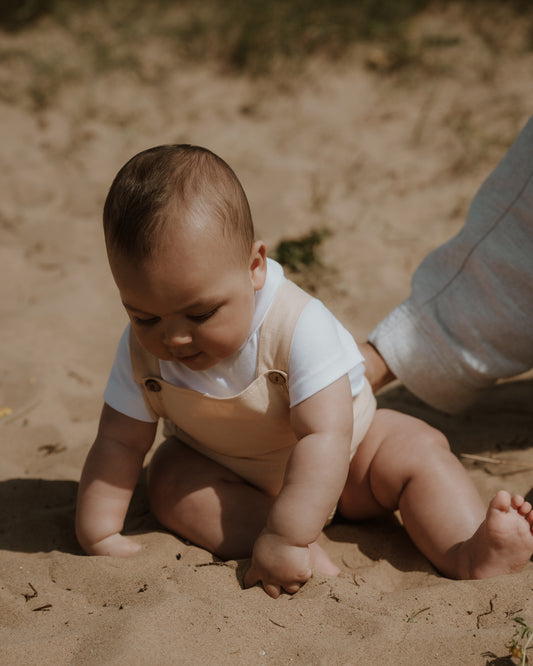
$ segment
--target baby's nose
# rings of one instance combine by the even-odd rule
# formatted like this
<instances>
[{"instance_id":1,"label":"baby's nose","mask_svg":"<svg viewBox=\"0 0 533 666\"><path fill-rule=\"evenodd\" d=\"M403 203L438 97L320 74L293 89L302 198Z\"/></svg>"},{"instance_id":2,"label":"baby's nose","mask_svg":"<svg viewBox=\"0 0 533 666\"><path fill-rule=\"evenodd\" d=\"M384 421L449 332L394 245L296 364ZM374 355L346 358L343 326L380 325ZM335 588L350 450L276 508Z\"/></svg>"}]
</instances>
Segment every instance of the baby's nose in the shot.
<instances>
[{"instance_id":1,"label":"baby's nose","mask_svg":"<svg viewBox=\"0 0 533 666\"><path fill-rule=\"evenodd\" d=\"M182 323L173 322L168 325L165 330L164 343L170 346L179 346L189 344L193 340L187 326Z\"/></svg>"}]
</instances>

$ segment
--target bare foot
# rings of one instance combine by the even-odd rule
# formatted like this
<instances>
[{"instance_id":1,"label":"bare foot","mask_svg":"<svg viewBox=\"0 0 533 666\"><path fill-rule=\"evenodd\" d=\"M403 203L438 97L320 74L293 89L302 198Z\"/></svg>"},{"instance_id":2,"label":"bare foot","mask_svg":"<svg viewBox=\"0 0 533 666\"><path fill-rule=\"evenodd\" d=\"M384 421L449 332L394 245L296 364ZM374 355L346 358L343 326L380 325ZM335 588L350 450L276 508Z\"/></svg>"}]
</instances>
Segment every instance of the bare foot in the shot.
<instances>
[{"instance_id":1,"label":"bare foot","mask_svg":"<svg viewBox=\"0 0 533 666\"><path fill-rule=\"evenodd\" d=\"M468 560L467 577L474 579L487 578L510 573L516 573L522 570L529 560L533 552L533 514L532 505L522 497L517 495L511 497L507 491L499 491L490 503L485 519L471 539L462 544L466 551Z\"/></svg>"},{"instance_id":2,"label":"bare foot","mask_svg":"<svg viewBox=\"0 0 533 666\"><path fill-rule=\"evenodd\" d=\"M308 546L309 548L312 568L316 571L320 573L333 576L337 576L340 572L340 570L330 559L326 552L315 542Z\"/></svg>"}]
</instances>

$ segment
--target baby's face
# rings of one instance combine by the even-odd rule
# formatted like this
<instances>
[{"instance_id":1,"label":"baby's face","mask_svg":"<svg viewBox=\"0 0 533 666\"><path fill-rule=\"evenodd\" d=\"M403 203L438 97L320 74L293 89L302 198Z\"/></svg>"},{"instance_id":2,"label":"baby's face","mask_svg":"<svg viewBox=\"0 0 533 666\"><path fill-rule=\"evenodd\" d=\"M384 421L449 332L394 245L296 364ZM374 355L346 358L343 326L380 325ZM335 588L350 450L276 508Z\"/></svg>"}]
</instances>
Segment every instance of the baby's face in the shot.
<instances>
[{"instance_id":1,"label":"baby's face","mask_svg":"<svg viewBox=\"0 0 533 666\"><path fill-rule=\"evenodd\" d=\"M139 342L148 351L160 359L182 363L192 370L206 370L235 353L246 342L254 311L255 291L263 286L266 274L265 245L255 241L248 261L238 259L228 250L228 242L203 232L195 232L184 238L183 232L178 240L170 234L165 247L156 250L151 258L139 265L116 253L110 256L110 265L123 302Z\"/></svg>"}]
</instances>

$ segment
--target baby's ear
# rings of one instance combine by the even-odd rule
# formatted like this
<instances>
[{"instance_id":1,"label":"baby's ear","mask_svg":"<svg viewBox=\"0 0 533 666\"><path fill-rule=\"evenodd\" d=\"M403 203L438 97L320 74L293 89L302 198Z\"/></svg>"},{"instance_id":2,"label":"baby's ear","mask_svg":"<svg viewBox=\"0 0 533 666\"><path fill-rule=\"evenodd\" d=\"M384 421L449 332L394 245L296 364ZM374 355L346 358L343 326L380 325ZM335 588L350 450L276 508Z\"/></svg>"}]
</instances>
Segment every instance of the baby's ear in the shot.
<instances>
[{"instance_id":1,"label":"baby's ear","mask_svg":"<svg viewBox=\"0 0 533 666\"><path fill-rule=\"evenodd\" d=\"M266 244L262 241L255 241L252 246L250 257L250 272L253 285L255 292L263 288L266 278L267 263L266 254Z\"/></svg>"}]
</instances>

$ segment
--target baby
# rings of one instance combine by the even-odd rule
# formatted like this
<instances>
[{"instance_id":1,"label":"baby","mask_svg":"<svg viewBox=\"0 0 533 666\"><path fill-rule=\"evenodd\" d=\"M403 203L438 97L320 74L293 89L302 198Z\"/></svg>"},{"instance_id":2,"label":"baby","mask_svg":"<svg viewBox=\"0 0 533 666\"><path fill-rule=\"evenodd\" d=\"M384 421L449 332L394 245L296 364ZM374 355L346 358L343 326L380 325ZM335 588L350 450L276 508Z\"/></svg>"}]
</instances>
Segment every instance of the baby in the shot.
<instances>
[{"instance_id":1,"label":"baby","mask_svg":"<svg viewBox=\"0 0 533 666\"><path fill-rule=\"evenodd\" d=\"M121 169L111 186L104 208L105 239L111 270L130 321L121 340L105 393L98 434L85 463L79 487L76 521L77 539L88 554L123 556L134 554L141 546L121 534L126 512L146 456L154 441L158 418L166 419L165 440L153 454L148 473L148 496L153 513L166 528L224 559L252 557L244 586L261 583L269 596L296 592L315 570L336 576L339 570L315 540L336 511L350 520L362 520L399 509L406 529L415 544L444 575L459 578L481 578L522 570L533 552L533 510L523 498L500 490L486 511L476 489L442 434L421 421L391 410L379 409L364 374L364 361L353 339L325 307L284 277L281 266L267 257L265 243L255 239L249 205L241 185L230 166L207 149L187 145L167 145L140 152Z\"/></svg>"}]
</instances>

